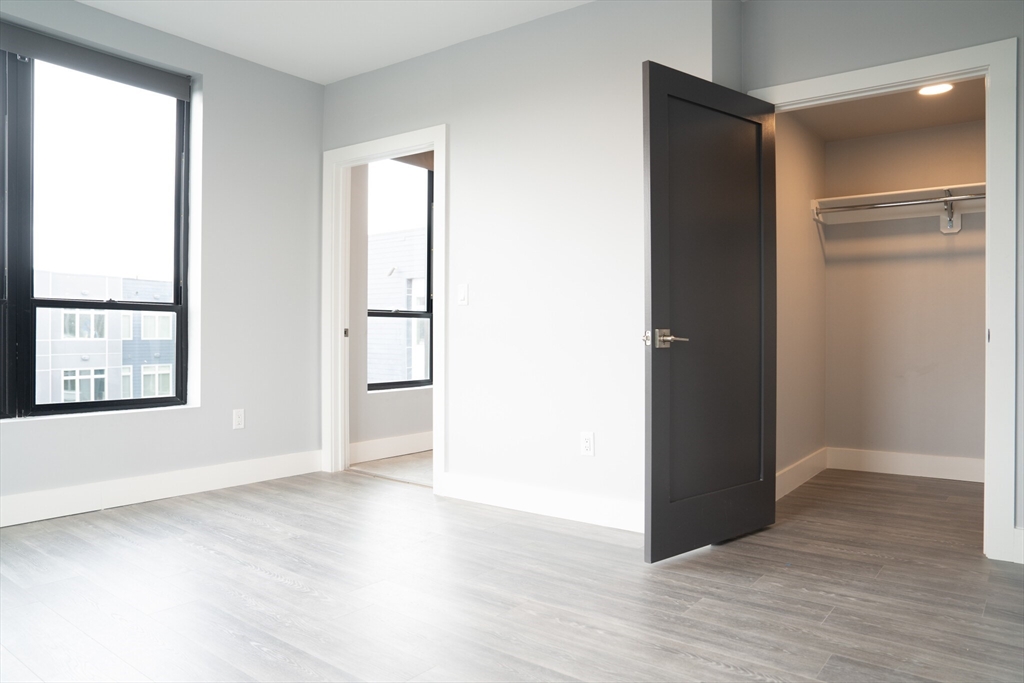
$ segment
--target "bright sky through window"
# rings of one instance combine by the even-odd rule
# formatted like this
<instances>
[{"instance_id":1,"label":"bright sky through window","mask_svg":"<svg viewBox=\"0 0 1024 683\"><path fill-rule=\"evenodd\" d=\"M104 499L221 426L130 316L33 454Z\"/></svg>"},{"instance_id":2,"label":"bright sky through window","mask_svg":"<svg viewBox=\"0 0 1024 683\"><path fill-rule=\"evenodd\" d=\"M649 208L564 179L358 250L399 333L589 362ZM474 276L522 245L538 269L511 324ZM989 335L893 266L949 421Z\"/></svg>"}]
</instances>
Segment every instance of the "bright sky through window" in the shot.
<instances>
[{"instance_id":1,"label":"bright sky through window","mask_svg":"<svg viewBox=\"0 0 1024 683\"><path fill-rule=\"evenodd\" d=\"M173 281L175 196L176 99L36 60L34 92L34 269L76 275L95 275Z\"/></svg>"},{"instance_id":2,"label":"bright sky through window","mask_svg":"<svg viewBox=\"0 0 1024 683\"><path fill-rule=\"evenodd\" d=\"M368 234L374 234L410 230L426 230L427 217L426 208L427 196L426 173L424 169L401 162L387 160L369 164L368 178Z\"/></svg>"}]
</instances>

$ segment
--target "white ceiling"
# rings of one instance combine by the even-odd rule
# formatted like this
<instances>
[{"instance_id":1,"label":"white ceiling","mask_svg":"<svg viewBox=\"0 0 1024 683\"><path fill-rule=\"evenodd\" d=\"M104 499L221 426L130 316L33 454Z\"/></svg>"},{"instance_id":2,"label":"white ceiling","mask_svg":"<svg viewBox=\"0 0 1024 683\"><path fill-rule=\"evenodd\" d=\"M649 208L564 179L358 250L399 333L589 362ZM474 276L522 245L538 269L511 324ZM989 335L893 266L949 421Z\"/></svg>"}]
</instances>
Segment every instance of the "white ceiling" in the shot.
<instances>
[{"instance_id":1,"label":"white ceiling","mask_svg":"<svg viewBox=\"0 0 1024 683\"><path fill-rule=\"evenodd\" d=\"M584 4L585 0L170 0L78 0L86 5L289 74L324 85Z\"/></svg>"}]
</instances>

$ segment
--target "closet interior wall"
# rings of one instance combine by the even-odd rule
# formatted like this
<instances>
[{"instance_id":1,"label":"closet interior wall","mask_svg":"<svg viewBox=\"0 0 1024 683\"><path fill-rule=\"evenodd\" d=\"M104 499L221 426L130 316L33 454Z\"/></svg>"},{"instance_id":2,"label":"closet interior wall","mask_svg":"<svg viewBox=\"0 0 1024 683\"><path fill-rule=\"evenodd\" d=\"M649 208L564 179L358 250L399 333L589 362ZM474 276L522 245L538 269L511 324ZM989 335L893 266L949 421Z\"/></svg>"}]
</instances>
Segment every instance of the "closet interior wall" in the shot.
<instances>
[{"instance_id":1,"label":"closet interior wall","mask_svg":"<svg viewBox=\"0 0 1024 683\"><path fill-rule=\"evenodd\" d=\"M962 232L952 235L939 233L937 217L876 220L820 227L813 219L810 207L813 199L985 182L985 133L983 120L851 139L822 140L793 113L777 116L779 265L778 470L826 448L830 466L836 466L836 451L863 463L880 462L899 454L976 459L980 475L984 452L985 213L964 214ZM939 470L944 462L915 459Z\"/></svg>"}]
</instances>

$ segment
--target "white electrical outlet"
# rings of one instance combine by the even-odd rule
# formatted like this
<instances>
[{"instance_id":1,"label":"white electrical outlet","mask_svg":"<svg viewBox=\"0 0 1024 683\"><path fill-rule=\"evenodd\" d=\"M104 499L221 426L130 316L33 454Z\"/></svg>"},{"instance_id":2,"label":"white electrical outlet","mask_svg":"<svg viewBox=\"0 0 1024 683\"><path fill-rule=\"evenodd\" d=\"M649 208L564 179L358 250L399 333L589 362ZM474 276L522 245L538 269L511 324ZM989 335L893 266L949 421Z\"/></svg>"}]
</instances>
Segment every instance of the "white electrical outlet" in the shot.
<instances>
[{"instance_id":1,"label":"white electrical outlet","mask_svg":"<svg viewBox=\"0 0 1024 683\"><path fill-rule=\"evenodd\" d=\"M245 420L244 409L234 409L232 415L233 419L232 424L232 429L243 429L245 426Z\"/></svg>"},{"instance_id":2,"label":"white electrical outlet","mask_svg":"<svg viewBox=\"0 0 1024 683\"><path fill-rule=\"evenodd\" d=\"M594 436L594 432L581 432L580 437L580 450L582 456L591 457L595 456Z\"/></svg>"}]
</instances>

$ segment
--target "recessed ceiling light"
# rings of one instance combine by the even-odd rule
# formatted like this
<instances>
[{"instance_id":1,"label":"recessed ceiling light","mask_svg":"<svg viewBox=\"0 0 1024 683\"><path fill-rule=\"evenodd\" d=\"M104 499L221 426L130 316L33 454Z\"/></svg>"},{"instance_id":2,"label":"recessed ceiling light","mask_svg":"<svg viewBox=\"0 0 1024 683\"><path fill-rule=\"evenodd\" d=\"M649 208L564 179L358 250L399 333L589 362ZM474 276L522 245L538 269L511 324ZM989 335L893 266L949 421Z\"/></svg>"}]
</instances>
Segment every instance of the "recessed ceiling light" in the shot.
<instances>
[{"instance_id":1,"label":"recessed ceiling light","mask_svg":"<svg viewBox=\"0 0 1024 683\"><path fill-rule=\"evenodd\" d=\"M942 83L944 84L939 84L922 87L919 91L919 94L924 95L935 95L948 92L953 89L953 85L948 83Z\"/></svg>"}]
</instances>

